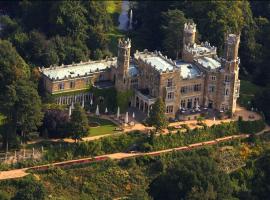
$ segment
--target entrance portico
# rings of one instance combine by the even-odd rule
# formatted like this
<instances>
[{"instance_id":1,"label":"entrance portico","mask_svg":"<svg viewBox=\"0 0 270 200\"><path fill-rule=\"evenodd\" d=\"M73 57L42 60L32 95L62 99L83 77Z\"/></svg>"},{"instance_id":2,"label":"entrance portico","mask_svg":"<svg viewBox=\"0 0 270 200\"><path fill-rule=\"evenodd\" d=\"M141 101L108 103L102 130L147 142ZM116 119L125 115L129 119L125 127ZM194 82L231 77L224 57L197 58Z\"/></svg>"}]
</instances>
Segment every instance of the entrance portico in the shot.
<instances>
[{"instance_id":1,"label":"entrance portico","mask_svg":"<svg viewBox=\"0 0 270 200\"><path fill-rule=\"evenodd\" d=\"M134 98L132 103L134 107L135 107L141 111L147 114L148 115L152 107L152 104L154 104L156 100L156 98L152 97L149 95L142 94L139 90L135 91L135 93Z\"/></svg>"}]
</instances>

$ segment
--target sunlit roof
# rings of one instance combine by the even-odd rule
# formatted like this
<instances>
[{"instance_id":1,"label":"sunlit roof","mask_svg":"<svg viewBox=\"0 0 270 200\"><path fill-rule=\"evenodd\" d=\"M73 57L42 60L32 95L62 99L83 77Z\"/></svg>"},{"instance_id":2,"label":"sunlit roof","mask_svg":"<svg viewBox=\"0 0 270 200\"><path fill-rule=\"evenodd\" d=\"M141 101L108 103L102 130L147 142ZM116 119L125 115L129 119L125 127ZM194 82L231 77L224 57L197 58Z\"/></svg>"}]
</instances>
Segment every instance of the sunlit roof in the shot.
<instances>
[{"instance_id":1,"label":"sunlit roof","mask_svg":"<svg viewBox=\"0 0 270 200\"><path fill-rule=\"evenodd\" d=\"M209 57L202 57L204 58L200 58L196 61L203 66L203 67L211 69L215 69L221 67L221 63L219 61Z\"/></svg>"},{"instance_id":2,"label":"sunlit roof","mask_svg":"<svg viewBox=\"0 0 270 200\"><path fill-rule=\"evenodd\" d=\"M92 62L80 63L72 65L62 66L57 67L45 68L42 73L51 79L62 79L66 77L73 78L80 76L89 75L99 70L105 70L108 66L108 69L111 65L115 65L116 64L116 60L112 60L114 61Z\"/></svg>"},{"instance_id":3,"label":"sunlit roof","mask_svg":"<svg viewBox=\"0 0 270 200\"><path fill-rule=\"evenodd\" d=\"M199 76L200 75L200 71L194 64L181 61L177 61L176 63L177 67L179 67L181 71L181 75L184 79L187 78L195 78Z\"/></svg>"}]
</instances>

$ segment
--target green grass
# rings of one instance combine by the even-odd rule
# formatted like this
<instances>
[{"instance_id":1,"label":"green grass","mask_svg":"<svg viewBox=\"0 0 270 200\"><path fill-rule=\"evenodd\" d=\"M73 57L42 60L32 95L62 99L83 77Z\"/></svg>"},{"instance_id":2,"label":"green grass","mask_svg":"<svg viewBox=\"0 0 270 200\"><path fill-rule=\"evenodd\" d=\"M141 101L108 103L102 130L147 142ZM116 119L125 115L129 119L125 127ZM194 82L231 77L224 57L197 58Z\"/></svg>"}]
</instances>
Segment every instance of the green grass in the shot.
<instances>
[{"instance_id":1,"label":"green grass","mask_svg":"<svg viewBox=\"0 0 270 200\"><path fill-rule=\"evenodd\" d=\"M257 93L262 89L261 87L256 85L249 81L245 80L241 80L240 87L240 97L238 101L238 103L242 106L249 108L250 106L249 102L253 102L252 101Z\"/></svg>"},{"instance_id":2,"label":"green grass","mask_svg":"<svg viewBox=\"0 0 270 200\"><path fill-rule=\"evenodd\" d=\"M95 117L90 117L90 122L96 122L100 124L98 127L91 127L89 130L89 136L96 136L100 135L111 134L115 132L116 131L114 131L116 127L118 127L117 125L112 122L112 121Z\"/></svg>"}]
</instances>

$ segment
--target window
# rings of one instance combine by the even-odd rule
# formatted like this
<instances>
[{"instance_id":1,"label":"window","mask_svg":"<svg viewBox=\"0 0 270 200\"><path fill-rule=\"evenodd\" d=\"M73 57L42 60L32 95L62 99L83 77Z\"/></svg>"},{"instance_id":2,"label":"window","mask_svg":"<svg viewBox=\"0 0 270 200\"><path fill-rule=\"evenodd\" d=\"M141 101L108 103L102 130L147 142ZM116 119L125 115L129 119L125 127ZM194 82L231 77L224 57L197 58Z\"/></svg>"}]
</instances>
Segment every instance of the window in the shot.
<instances>
[{"instance_id":1,"label":"window","mask_svg":"<svg viewBox=\"0 0 270 200\"><path fill-rule=\"evenodd\" d=\"M227 75L225 77L225 82L230 82L230 77L231 76Z\"/></svg>"},{"instance_id":2,"label":"window","mask_svg":"<svg viewBox=\"0 0 270 200\"><path fill-rule=\"evenodd\" d=\"M215 86L214 85L210 85L209 88L209 92L211 93L215 92Z\"/></svg>"},{"instance_id":3,"label":"window","mask_svg":"<svg viewBox=\"0 0 270 200\"><path fill-rule=\"evenodd\" d=\"M216 76L211 76L211 80L214 81L216 81Z\"/></svg>"},{"instance_id":4,"label":"window","mask_svg":"<svg viewBox=\"0 0 270 200\"><path fill-rule=\"evenodd\" d=\"M226 89L225 92L225 96L229 96L229 89Z\"/></svg>"},{"instance_id":5,"label":"window","mask_svg":"<svg viewBox=\"0 0 270 200\"><path fill-rule=\"evenodd\" d=\"M183 86L183 88L182 86L180 92L183 94L188 93L188 87L187 86Z\"/></svg>"},{"instance_id":6,"label":"window","mask_svg":"<svg viewBox=\"0 0 270 200\"><path fill-rule=\"evenodd\" d=\"M194 91L196 92L201 91L201 84L195 84L194 87Z\"/></svg>"},{"instance_id":7,"label":"window","mask_svg":"<svg viewBox=\"0 0 270 200\"><path fill-rule=\"evenodd\" d=\"M196 106L198 102L198 106L199 104L199 97L195 97L197 98L194 98L194 105Z\"/></svg>"},{"instance_id":8,"label":"window","mask_svg":"<svg viewBox=\"0 0 270 200\"><path fill-rule=\"evenodd\" d=\"M167 106L166 109L166 113L173 113L173 106L171 105L169 106Z\"/></svg>"},{"instance_id":9,"label":"window","mask_svg":"<svg viewBox=\"0 0 270 200\"><path fill-rule=\"evenodd\" d=\"M190 108L188 109L192 108L192 99L188 99L187 106L187 108Z\"/></svg>"},{"instance_id":10,"label":"window","mask_svg":"<svg viewBox=\"0 0 270 200\"><path fill-rule=\"evenodd\" d=\"M64 83L62 82L63 83L59 83L58 86L58 90L64 90Z\"/></svg>"},{"instance_id":11,"label":"window","mask_svg":"<svg viewBox=\"0 0 270 200\"><path fill-rule=\"evenodd\" d=\"M185 108L186 106L186 101L185 100L181 100L181 108Z\"/></svg>"},{"instance_id":12,"label":"window","mask_svg":"<svg viewBox=\"0 0 270 200\"><path fill-rule=\"evenodd\" d=\"M173 79L171 78L167 80L167 87L172 87L173 83Z\"/></svg>"},{"instance_id":13,"label":"window","mask_svg":"<svg viewBox=\"0 0 270 200\"><path fill-rule=\"evenodd\" d=\"M170 92L168 93L167 94L167 99L174 99L174 92Z\"/></svg>"},{"instance_id":14,"label":"window","mask_svg":"<svg viewBox=\"0 0 270 200\"><path fill-rule=\"evenodd\" d=\"M75 88L75 81L70 81L70 88Z\"/></svg>"}]
</instances>

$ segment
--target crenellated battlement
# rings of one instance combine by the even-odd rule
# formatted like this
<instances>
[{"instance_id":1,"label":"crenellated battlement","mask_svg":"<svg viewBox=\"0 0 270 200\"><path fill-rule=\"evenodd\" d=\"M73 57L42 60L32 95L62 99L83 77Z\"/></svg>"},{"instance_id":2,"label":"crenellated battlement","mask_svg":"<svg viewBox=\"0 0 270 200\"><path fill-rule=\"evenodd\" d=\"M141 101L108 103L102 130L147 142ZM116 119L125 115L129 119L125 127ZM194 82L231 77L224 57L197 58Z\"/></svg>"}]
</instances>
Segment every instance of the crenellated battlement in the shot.
<instances>
[{"instance_id":1,"label":"crenellated battlement","mask_svg":"<svg viewBox=\"0 0 270 200\"><path fill-rule=\"evenodd\" d=\"M122 38L121 37L118 41L118 48L130 48L131 46L131 39L127 38L126 40Z\"/></svg>"},{"instance_id":2,"label":"crenellated battlement","mask_svg":"<svg viewBox=\"0 0 270 200\"><path fill-rule=\"evenodd\" d=\"M195 33L196 31L196 24L194 23L185 23L184 26L184 32Z\"/></svg>"}]
</instances>

